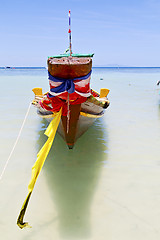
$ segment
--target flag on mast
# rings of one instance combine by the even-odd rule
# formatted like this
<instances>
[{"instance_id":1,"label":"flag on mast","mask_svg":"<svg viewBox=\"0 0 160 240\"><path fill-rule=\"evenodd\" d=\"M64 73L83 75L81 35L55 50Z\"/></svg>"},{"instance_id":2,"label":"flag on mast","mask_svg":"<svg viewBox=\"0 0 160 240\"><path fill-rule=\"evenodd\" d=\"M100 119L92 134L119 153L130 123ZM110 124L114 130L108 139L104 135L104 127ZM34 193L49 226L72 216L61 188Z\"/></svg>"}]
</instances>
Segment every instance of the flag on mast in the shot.
<instances>
[{"instance_id":1,"label":"flag on mast","mask_svg":"<svg viewBox=\"0 0 160 240\"><path fill-rule=\"evenodd\" d=\"M70 53L70 57L72 54L72 50L71 37L71 12L69 9L69 16L68 14L69 18L69 32L68 30L69 36L69 45Z\"/></svg>"}]
</instances>

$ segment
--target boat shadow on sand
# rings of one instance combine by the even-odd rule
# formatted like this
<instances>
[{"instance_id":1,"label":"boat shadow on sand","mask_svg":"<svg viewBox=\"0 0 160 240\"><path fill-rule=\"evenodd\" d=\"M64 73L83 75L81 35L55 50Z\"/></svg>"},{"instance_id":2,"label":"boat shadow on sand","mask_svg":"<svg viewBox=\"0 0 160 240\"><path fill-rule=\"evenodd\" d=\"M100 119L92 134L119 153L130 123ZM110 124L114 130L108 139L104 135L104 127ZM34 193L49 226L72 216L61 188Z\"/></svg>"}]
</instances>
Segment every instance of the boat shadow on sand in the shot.
<instances>
[{"instance_id":1,"label":"boat shadow on sand","mask_svg":"<svg viewBox=\"0 0 160 240\"><path fill-rule=\"evenodd\" d=\"M92 201L97 188L102 168L107 160L107 130L104 125L103 120L97 120L90 128L76 143L73 149L69 150L62 138L57 134L52 147L46 161L43 169L50 193L56 208L60 235L70 238L79 237L89 237L91 233L91 227L90 225ZM41 120L41 125L43 128L39 133L39 137L37 141L38 149L43 145L46 139L44 135L44 128L46 128L46 124L45 120Z\"/></svg>"}]
</instances>

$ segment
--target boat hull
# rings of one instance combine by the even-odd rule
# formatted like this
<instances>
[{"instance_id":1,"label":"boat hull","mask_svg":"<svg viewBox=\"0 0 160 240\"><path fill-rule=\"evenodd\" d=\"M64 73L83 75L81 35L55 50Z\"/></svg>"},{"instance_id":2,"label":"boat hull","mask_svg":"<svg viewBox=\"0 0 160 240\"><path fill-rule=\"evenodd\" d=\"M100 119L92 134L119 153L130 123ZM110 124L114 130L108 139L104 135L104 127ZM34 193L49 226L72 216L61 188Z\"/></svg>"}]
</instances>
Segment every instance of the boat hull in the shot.
<instances>
[{"instance_id":1,"label":"boat hull","mask_svg":"<svg viewBox=\"0 0 160 240\"><path fill-rule=\"evenodd\" d=\"M84 102L86 103L74 105L70 105L70 112L69 125L68 122L67 116L62 116L61 119L58 129L58 132L67 144L70 150L71 149L72 149L74 145L78 138L80 138L88 129L97 119L102 117L104 114L103 108L99 106L95 106L95 105L89 102ZM37 112L40 117L45 118L48 122L52 121L54 117L53 113L44 109L40 107L38 107L38 111ZM68 132L67 130L67 123L69 127Z\"/></svg>"},{"instance_id":2,"label":"boat hull","mask_svg":"<svg viewBox=\"0 0 160 240\"><path fill-rule=\"evenodd\" d=\"M33 90L35 94L35 104L38 109L38 114L42 117L47 119L47 121L51 121L54 117L54 113L59 112L62 107L62 112L61 121L58 128L58 131L65 141L70 149L73 148L76 141L93 123L97 118L102 117L104 112L104 108L108 107L109 101L107 102L107 97L108 92L100 95L91 89L90 88L90 84L92 65L92 57L82 57L68 56L59 58L55 57L49 57L47 62L48 66L48 75L50 90L47 94L42 95L42 89L37 90L35 87Z\"/></svg>"}]
</instances>

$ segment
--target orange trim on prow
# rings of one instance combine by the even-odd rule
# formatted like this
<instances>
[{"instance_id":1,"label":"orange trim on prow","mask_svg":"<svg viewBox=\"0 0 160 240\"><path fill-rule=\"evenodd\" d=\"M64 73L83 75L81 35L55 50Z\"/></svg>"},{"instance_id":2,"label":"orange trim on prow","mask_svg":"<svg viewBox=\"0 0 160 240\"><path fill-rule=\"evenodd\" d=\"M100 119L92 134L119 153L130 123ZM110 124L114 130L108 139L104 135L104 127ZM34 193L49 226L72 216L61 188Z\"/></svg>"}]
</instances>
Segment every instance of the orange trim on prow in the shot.
<instances>
[{"instance_id":1,"label":"orange trim on prow","mask_svg":"<svg viewBox=\"0 0 160 240\"><path fill-rule=\"evenodd\" d=\"M67 143L69 149L73 149L74 145L73 143Z\"/></svg>"}]
</instances>

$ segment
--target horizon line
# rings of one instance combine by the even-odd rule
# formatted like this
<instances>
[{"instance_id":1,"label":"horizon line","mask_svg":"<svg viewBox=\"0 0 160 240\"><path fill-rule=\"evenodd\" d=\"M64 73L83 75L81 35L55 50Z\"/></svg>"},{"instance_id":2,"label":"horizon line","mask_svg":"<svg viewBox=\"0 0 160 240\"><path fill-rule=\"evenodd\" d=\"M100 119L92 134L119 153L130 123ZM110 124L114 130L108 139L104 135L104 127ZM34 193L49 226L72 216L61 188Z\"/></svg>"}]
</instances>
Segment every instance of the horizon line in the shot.
<instances>
[{"instance_id":1,"label":"horizon line","mask_svg":"<svg viewBox=\"0 0 160 240\"><path fill-rule=\"evenodd\" d=\"M160 66L116 66L118 65L114 66L115 65L111 66L107 66L107 65L105 66L101 65L103 66L98 65L100 66L92 66L92 68L160 68ZM0 69L20 69L25 68L32 69L30 68L41 69L47 69L47 67L43 66L0 66Z\"/></svg>"}]
</instances>

